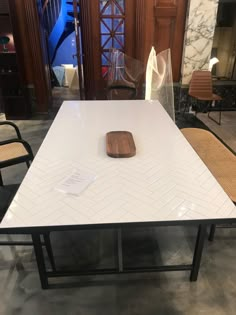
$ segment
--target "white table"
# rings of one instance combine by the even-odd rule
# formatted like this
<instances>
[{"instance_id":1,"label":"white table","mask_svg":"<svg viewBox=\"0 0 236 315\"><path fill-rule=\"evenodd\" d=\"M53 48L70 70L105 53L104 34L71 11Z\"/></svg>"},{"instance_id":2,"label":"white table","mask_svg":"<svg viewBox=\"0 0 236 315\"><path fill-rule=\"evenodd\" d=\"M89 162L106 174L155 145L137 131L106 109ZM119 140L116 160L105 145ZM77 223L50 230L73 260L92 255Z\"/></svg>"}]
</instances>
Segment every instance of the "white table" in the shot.
<instances>
[{"instance_id":1,"label":"white table","mask_svg":"<svg viewBox=\"0 0 236 315\"><path fill-rule=\"evenodd\" d=\"M45 268L39 235L44 231L48 231L76 229L116 227L119 231L124 226L146 226L195 224L200 225L192 265L188 266L167 266L165 270L191 270L191 280L197 279L205 234L206 226L211 223L230 222L236 221L236 208L229 198L170 118L158 101L68 101L63 104L30 168L0 226L4 230L21 232L32 231L42 286L48 287L48 276L52 275ZM107 156L105 146L105 134L113 130L126 130L132 132L137 149L136 156L126 159L114 159ZM73 196L64 194L55 190L55 186L76 168L96 175L96 179L80 196ZM118 272L123 272L121 257ZM118 239L119 247L122 240Z\"/></svg>"}]
</instances>

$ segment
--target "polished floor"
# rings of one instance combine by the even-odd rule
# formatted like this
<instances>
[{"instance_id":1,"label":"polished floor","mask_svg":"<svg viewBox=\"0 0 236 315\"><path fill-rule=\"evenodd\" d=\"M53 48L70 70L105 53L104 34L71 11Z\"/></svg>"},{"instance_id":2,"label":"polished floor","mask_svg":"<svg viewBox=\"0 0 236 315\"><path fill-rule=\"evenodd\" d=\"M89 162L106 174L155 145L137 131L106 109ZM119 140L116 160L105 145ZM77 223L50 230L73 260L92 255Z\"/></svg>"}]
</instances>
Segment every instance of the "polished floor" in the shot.
<instances>
[{"instance_id":1,"label":"polished floor","mask_svg":"<svg viewBox=\"0 0 236 315\"><path fill-rule=\"evenodd\" d=\"M215 242L206 242L198 282L189 282L189 272L178 272L139 274L133 275L85 277L79 279L79 283L76 287L52 290L41 290L36 265L34 253L31 247L10 248L8 247L0 248L0 290L1 294L0 315L8 315L12 314L23 315L53 314L62 315L91 315L120 314L139 315L143 314L154 315L158 314L163 315L234 315L236 307L236 229L217 228ZM191 254L193 249L196 232L196 227L165 227L150 229L128 229L123 232L124 242L125 264L129 265L164 264L174 264L181 262L191 263ZM114 252L114 229L105 231L92 231L52 233L52 240L57 267L67 269L74 266L82 268L112 266L117 262ZM19 126L25 139L30 142L36 153L52 122L51 120L16 121ZM27 169L22 165L4 170L3 177L6 184L20 182L23 178ZM233 128L236 132L235 115L226 114L228 123L221 126L213 125L214 132L227 135ZM204 127L202 120L211 127L199 114L200 121L193 116L186 119L181 116L177 117L177 124L181 127L187 126ZM8 131L4 130L0 135L2 139ZM227 137L223 141L230 141Z\"/></svg>"},{"instance_id":2,"label":"polished floor","mask_svg":"<svg viewBox=\"0 0 236 315\"><path fill-rule=\"evenodd\" d=\"M236 152L236 111L226 111L222 112L222 119L221 124L220 126L206 116L208 115L200 112L197 117L213 132L221 139L235 152ZM219 120L219 113L217 112L212 112L211 115L215 120Z\"/></svg>"},{"instance_id":3,"label":"polished floor","mask_svg":"<svg viewBox=\"0 0 236 315\"><path fill-rule=\"evenodd\" d=\"M79 90L72 90L67 87L55 87L52 89L53 105L53 110L54 112L58 110L64 100L79 100L80 98Z\"/></svg>"}]
</instances>

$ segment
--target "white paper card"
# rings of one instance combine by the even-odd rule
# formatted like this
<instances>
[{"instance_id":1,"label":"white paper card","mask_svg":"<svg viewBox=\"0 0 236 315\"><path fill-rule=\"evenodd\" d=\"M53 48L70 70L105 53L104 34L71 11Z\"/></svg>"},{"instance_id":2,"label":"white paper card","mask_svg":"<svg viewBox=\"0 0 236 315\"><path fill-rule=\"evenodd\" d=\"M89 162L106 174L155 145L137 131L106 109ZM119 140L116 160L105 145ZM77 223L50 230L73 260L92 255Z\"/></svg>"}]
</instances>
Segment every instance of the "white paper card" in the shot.
<instances>
[{"instance_id":1,"label":"white paper card","mask_svg":"<svg viewBox=\"0 0 236 315\"><path fill-rule=\"evenodd\" d=\"M69 194L78 195L83 191L94 181L96 177L92 174L87 173L81 170L76 169L78 170L74 170L72 174L64 179L59 185L55 187L55 189L61 192Z\"/></svg>"}]
</instances>

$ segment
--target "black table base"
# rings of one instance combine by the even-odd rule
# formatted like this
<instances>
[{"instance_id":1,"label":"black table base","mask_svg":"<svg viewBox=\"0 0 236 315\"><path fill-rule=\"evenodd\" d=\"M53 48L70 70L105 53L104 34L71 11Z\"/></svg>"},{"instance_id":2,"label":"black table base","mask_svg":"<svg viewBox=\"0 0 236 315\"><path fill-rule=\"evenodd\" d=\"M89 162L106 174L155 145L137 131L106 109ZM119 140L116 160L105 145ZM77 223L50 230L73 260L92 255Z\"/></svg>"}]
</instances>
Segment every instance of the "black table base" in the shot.
<instances>
[{"instance_id":1,"label":"black table base","mask_svg":"<svg viewBox=\"0 0 236 315\"><path fill-rule=\"evenodd\" d=\"M57 270L56 266L53 267L53 270L48 271L46 268L45 260L42 248L43 244L40 237L41 233L37 232L33 233L32 236L35 252L38 268L41 284L42 288L45 289L59 287L63 286L63 283L51 284L49 283L49 279L53 278L72 277L82 276L97 275L103 275L136 273L153 272L181 271L190 271L190 281L197 281L204 244L206 234L207 224L199 224L198 229L193 257L192 264L188 265L187 264L177 265L153 266L133 267L126 268L123 263L122 235L122 228L117 228L117 267L115 268L83 270L75 270L65 271Z\"/></svg>"}]
</instances>

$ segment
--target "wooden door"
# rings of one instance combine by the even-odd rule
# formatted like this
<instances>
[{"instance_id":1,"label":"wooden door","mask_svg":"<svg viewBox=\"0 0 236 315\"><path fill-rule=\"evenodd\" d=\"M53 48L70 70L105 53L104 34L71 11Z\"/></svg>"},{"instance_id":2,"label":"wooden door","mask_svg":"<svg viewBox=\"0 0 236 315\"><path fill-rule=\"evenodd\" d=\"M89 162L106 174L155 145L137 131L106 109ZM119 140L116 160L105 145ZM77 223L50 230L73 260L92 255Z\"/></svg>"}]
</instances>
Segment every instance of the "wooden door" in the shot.
<instances>
[{"instance_id":1,"label":"wooden door","mask_svg":"<svg viewBox=\"0 0 236 315\"><path fill-rule=\"evenodd\" d=\"M136 43L137 57L146 64L152 46L154 46L157 53L168 48L171 49L173 77L174 82L179 82L181 73L182 55L184 40L184 32L188 0L137 0L136 7Z\"/></svg>"},{"instance_id":2,"label":"wooden door","mask_svg":"<svg viewBox=\"0 0 236 315\"><path fill-rule=\"evenodd\" d=\"M81 38L80 22L78 8L78 0L73 0L74 21L75 32L76 46L76 52L78 71L79 82L80 98L82 101L84 98L84 94L83 90L84 88L82 72L81 55L82 57L81 40L80 36Z\"/></svg>"},{"instance_id":3,"label":"wooden door","mask_svg":"<svg viewBox=\"0 0 236 315\"><path fill-rule=\"evenodd\" d=\"M39 48L38 53L40 53L43 63L44 67L42 69L43 75L45 79L44 78L44 83L41 88L45 89L44 90L45 96L45 101L47 104L47 111L52 105L52 94L51 77L51 73L50 75L51 69L48 48L48 42L47 35L45 31L44 24L43 10L42 1L38 0L37 1L37 7L35 8L37 13L38 13L38 27L39 25L38 31L40 43L40 47Z\"/></svg>"},{"instance_id":4,"label":"wooden door","mask_svg":"<svg viewBox=\"0 0 236 315\"><path fill-rule=\"evenodd\" d=\"M38 5L42 6L40 0L35 1L33 0L24 0L20 1L14 0L8 0L9 4L9 9L12 23L14 40L17 54L19 61L19 66L21 70L22 79L25 85L29 85L33 84L35 93L37 106L36 109L37 112L47 112L51 103L50 82L48 74L48 67L47 56L45 53L45 46L44 35L42 31L40 19L38 12Z\"/></svg>"},{"instance_id":5,"label":"wooden door","mask_svg":"<svg viewBox=\"0 0 236 315\"><path fill-rule=\"evenodd\" d=\"M106 99L106 79L109 60L109 49L113 47L118 49L132 56L135 50L135 41L133 37L135 30L135 17L134 13L135 9L135 0L81 0L81 24L83 44L84 64L84 79L86 99Z\"/></svg>"},{"instance_id":6,"label":"wooden door","mask_svg":"<svg viewBox=\"0 0 236 315\"><path fill-rule=\"evenodd\" d=\"M185 22L187 6L187 0L156 0L154 11L154 36L153 40L156 51L159 52L168 48L172 49L171 50L172 61L173 81L175 82L179 81L180 75L182 56L183 47L184 31Z\"/></svg>"},{"instance_id":7,"label":"wooden door","mask_svg":"<svg viewBox=\"0 0 236 315\"><path fill-rule=\"evenodd\" d=\"M86 94L86 99L101 99L105 98L106 78L107 69L109 61L109 48L114 47L119 49L128 55L138 59L143 62L145 67L152 45L154 46L157 52L170 48L172 57L173 79L177 83L180 79L180 74L182 58L185 20L188 0L81 0L81 22L83 43L84 61L84 74Z\"/></svg>"},{"instance_id":8,"label":"wooden door","mask_svg":"<svg viewBox=\"0 0 236 315\"><path fill-rule=\"evenodd\" d=\"M25 85L29 85L33 84L36 97L37 108L36 109L37 112L47 112L51 103L50 82L48 74L47 59L45 52L45 46L44 35L42 32L40 18L38 14L38 9L41 5L41 1L27 0L17 1L19 0L8 0L9 4L9 9L12 23L14 40L17 54L19 61L19 66L21 71L22 79Z\"/></svg>"}]
</instances>

